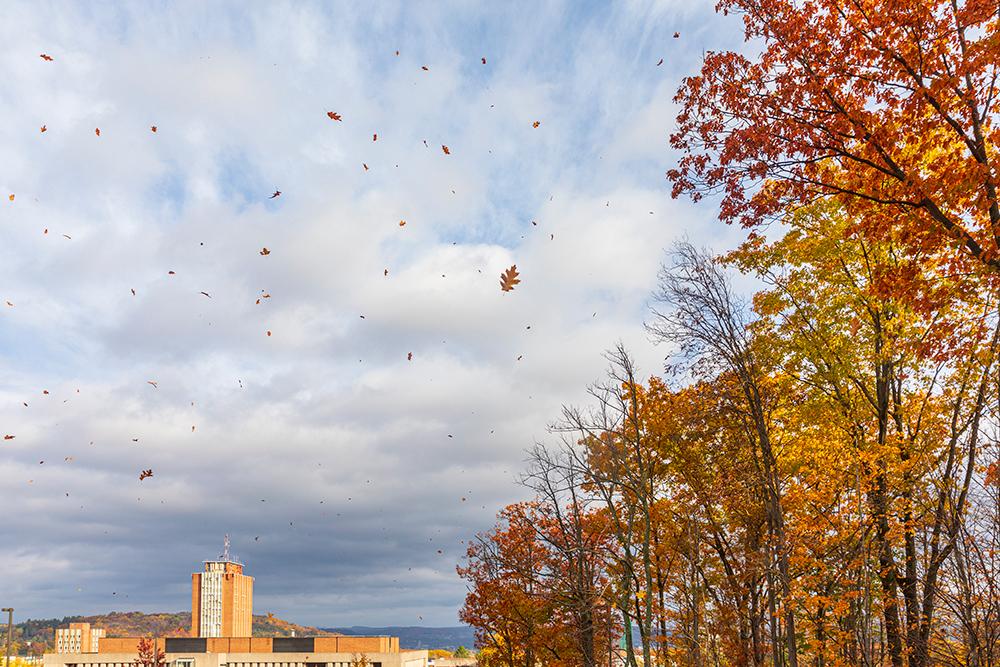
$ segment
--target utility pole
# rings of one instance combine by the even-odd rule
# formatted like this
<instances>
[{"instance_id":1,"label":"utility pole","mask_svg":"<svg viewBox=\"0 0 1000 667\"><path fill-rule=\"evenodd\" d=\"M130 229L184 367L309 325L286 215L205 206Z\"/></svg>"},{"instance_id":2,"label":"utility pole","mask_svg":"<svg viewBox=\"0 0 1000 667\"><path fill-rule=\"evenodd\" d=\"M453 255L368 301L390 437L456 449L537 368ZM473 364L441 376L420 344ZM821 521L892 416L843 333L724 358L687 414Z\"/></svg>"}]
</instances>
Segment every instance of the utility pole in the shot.
<instances>
[{"instance_id":1,"label":"utility pole","mask_svg":"<svg viewBox=\"0 0 1000 667\"><path fill-rule=\"evenodd\" d=\"M12 638L12 617L14 609L12 608L2 608L0 611L7 612L8 614L7 634L6 647L6 667L10 667L10 654Z\"/></svg>"}]
</instances>

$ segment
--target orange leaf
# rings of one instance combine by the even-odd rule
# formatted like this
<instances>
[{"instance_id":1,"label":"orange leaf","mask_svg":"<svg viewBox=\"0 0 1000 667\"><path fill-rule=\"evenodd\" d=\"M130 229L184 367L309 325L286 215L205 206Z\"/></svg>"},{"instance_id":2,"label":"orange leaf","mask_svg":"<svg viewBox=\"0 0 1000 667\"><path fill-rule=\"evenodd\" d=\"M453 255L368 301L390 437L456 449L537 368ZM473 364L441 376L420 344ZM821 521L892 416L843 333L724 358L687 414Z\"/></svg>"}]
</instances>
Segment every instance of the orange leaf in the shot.
<instances>
[{"instance_id":1,"label":"orange leaf","mask_svg":"<svg viewBox=\"0 0 1000 667\"><path fill-rule=\"evenodd\" d=\"M519 275L515 264L501 274L500 281L501 291L508 292L513 290L515 285L520 283L518 276Z\"/></svg>"},{"instance_id":2,"label":"orange leaf","mask_svg":"<svg viewBox=\"0 0 1000 667\"><path fill-rule=\"evenodd\" d=\"M442 145L442 149L445 155L450 155L450 150L447 145Z\"/></svg>"},{"instance_id":3,"label":"orange leaf","mask_svg":"<svg viewBox=\"0 0 1000 667\"><path fill-rule=\"evenodd\" d=\"M342 119L341 115L333 111L328 111L327 114L330 119L337 121L341 121Z\"/></svg>"}]
</instances>

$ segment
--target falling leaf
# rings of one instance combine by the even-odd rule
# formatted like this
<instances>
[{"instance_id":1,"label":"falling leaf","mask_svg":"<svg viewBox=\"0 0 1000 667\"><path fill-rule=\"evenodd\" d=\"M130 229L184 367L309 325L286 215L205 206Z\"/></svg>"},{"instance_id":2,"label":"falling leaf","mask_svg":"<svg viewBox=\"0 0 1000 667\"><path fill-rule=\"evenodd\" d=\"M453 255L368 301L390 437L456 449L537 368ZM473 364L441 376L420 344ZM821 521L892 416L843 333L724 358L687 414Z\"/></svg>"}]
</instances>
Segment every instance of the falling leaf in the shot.
<instances>
[{"instance_id":1,"label":"falling leaf","mask_svg":"<svg viewBox=\"0 0 1000 667\"><path fill-rule=\"evenodd\" d=\"M101 133L99 128L95 128L95 133L99 138Z\"/></svg>"},{"instance_id":2,"label":"falling leaf","mask_svg":"<svg viewBox=\"0 0 1000 667\"><path fill-rule=\"evenodd\" d=\"M515 285L520 283L517 270L515 264L501 274L500 281L501 291L508 292L513 290Z\"/></svg>"},{"instance_id":3,"label":"falling leaf","mask_svg":"<svg viewBox=\"0 0 1000 667\"><path fill-rule=\"evenodd\" d=\"M139 442L139 439L137 438L132 438L132 442Z\"/></svg>"},{"instance_id":4,"label":"falling leaf","mask_svg":"<svg viewBox=\"0 0 1000 667\"><path fill-rule=\"evenodd\" d=\"M342 119L341 115L333 111L328 111L327 114L329 118L335 121L341 121Z\"/></svg>"},{"instance_id":5,"label":"falling leaf","mask_svg":"<svg viewBox=\"0 0 1000 667\"><path fill-rule=\"evenodd\" d=\"M407 356L407 360L412 362L413 354L412 352L408 352Z\"/></svg>"},{"instance_id":6,"label":"falling leaf","mask_svg":"<svg viewBox=\"0 0 1000 667\"><path fill-rule=\"evenodd\" d=\"M441 145L442 149L445 155L450 155L450 150L448 146L446 145Z\"/></svg>"},{"instance_id":7,"label":"falling leaf","mask_svg":"<svg viewBox=\"0 0 1000 667\"><path fill-rule=\"evenodd\" d=\"M46 125L42 125L40 128L40 132L43 133L47 131L47 127Z\"/></svg>"},{"instance_id":8,"label":"falling leaf","mask_svg":"<svg viewBox=\"0 0 1000 667\"><path fill-rule=\"evenodd\" d=\"M384 276L387 277L389 272L388 268L385 268L384 271Z\"/></svg>"},{"instance_id":9,"label":"falling leaf","mask_svg":"<svg viewBox=\"0 0 1000 667\"><path fill-rule=\"evenodd\" d=\"M373 142L377 141L377 133L373 133Z\"/></svg>"},{"instance_id":10,"label":"falling leaf","mask_svg":"<svg viewBox=\"0 0 1000 667\"><path fill-rule=\"evenodd\" d=\"M657 67L662 65L664 61L662 57L656 65Z\"/></svg>"},{"instance_id":11,"label":"falling leaf","mask_svg":"<svg viewBox=\"0 0 1000 667\"><path fill-rule=\"evenodd\" d=\"M523 357L523 355L519 355L517 358L517 361L520 361Z\"/></svg>"},{"instance_id":12,"label":"falling leaf","mask_svg":"<svg viewBox=\"0 0 1000 667\"><path fill-rule=\"evenodd\" d=\"M15 196L13 193L9 195L9 201L13 202L15 200Z\"/></svg>"},{"instance_id":13,"label":"falling leaf","mask_svg":"<svg viewBox=\"0 0 1000 667\"><path fill-rule=\"evenodd\" d=\"M155 388L158 388L158 382L150 380L146 382Z\"/></svg>"},{"instance_id":14,"label":"falling leaf","mask_svg":"<svg viewBox=\"0 0 1000 667\"><path fill-rule=\"evenodd\" d=\"M46 61L53 61L53 57L49 56L48 54L42 53L39 57Z\"/></svg>"},{"instance_id":15,"label":"falling leaf","mask_svg":"<svg viewBox=\"0 0 1000 667\"><path fill-rule=\"evenodd\" d=\"M12 302L8 301L6 301L6 305L9 307L14 307L14 305Z\"/></svg>"},{"instance_id":16,"label":"falling leaf","mask_svg":"<svg viewBox=\"0 0 1000 667\"><path fill-rule=\"evenodd\" d=\"M365 171L368 171L369 169L368 165L365 163L363 163L363 167Z\"/></svg>"},{"instance_id":17,"label":"falling leaf","mask_svg":"<svg viewBox=\"0 0 1000 667\"><path fill-rule=\"evenodd\" d=\"M139 481L142 481L148 478L153 476L153 472L152 469L147 469L141 471L139 475Z\"/></svg>"},{"instance_id":18,"label":"falling leaf","mask_svg":"<svg viewBox=\"0 0 1000 667\"><path fill-rule=\"evenodd\" d=\"M15 439L16 436L8 434L4 436L4 440L11 440Z\"/></svg>"},{"instance_id":19,"label":"falling leaf","mask_svg":"<svg viewBox=\"0 0 1000 667\"><path fill-rule=\"evenodd\" d=\"M70 240L72 240L72 237L66 234L63 234L61 235Z\"/></svg>"},{"instance_id":20,"label":"falling leaf","mask_svg":"<svg viewBox=\"0 0 1000 667\"><path fill-rule=\"evenodd\" d=\"M270 250L268 248L264 247L263 247L261 251L258 253L262 256L266 256L270 254Z\"/></svg>"},{"instance_id":21,"label":"falling leaf","mask_svg":"<svg viewBox=\"0 0 1000 667\"><path fill-rule=\"evenodd\" d=\"M680 33L679 32L675 32L673 35L674 38L676 39L680 37Z\"/></svg>"},{"instance_id":22,"label":"falling leaf","mask_svg":"<svg viewBox=\"0 0 1000 667\"><path fill-rule=\"evenodd\" d=\"M191 427L191 431L194 432L195 430L195 425L192 425Z\"/></svg>"},{"instance_id":23,"label":"falling leaf","mask_svg":"<svg viewBox=\"0 0 1000 667\"><path fill-rule=\"evenodd\" d=\"M136 290L134 288L130 288L130 290L133 296L137 295L136 294Z\"/></svg>"},{"instance_id":24,"label":"falling leaf","mask_svg":"<svg viewBox=\"0 0 1000 667\"><path fill-rule=\"evenodd\" d=\"M532 123L533 128L538 128L540 125L540 121L537 121L537 120Z\"/></svg>"},{"instance_id":25,"label":"falling leaf","mask_svg":"<svg viewBox=\"0 0 1000 667\"><path fill-rule=\"evenodd\" d=\"M268 198L273 199L281 195L282 194L280 190L277 190Z\"/></svg>"},{"instance_id":26,"label":"falling leaf","mask_svg":"<svg viewBox=\"0 0 1000 667\"><path fill-rule=\"evenodd\" d=\"M205 291L200 291L200 295L201 294L209 298L212 298L210 294Z\"/></svg>"},{"instance_id":27,"label":"falling leaf","mask_svg":"<svg viewBox=\"0 0 1000 667\"><path fill-rule=\"evenodd\" d=\"M269 330L267 330L266 333L267 336L270 337L272 336L272 332Z\"/></svg>"},{"instance_id":28,"label":"falling leaf","mask_svg":"<svg viewBox=\"0 0 1000 667\"><path fill-rule=\"evenodd\" d=\"M158 126L154 125L150 127L151 131L151 132L156 133L157 131L157 127Z\"/></svg>"},{"instance_id":29,"label":"falling leaf","mask_svg":"<svg viewBox=\"0 0 1000 667\"><path fill-rule=\"evenodd\" d=\"M429 71L429 68L426 66L422 66L421 69L425 71Z\"/></svg>"},{"instance_id":30,"label":"falling leaf","mask_svg":"<svg viewBox=\"0 0 1000 667\"><path fill-rule=\"evenodd\" d=\"M49 393L49 391L47 390L43 390L43 395L48 395Z\"/></svg>"},{"instance_id":31,"label":"falling leaf","mask_svg":"<svg viewBox=\"0 0 1000 667\"><path fill-rule=\"evenodd\" d=\"M171 270L169 270L168 273L168 275L176 275L175 271Z\"/></svg>"}]
</instances>

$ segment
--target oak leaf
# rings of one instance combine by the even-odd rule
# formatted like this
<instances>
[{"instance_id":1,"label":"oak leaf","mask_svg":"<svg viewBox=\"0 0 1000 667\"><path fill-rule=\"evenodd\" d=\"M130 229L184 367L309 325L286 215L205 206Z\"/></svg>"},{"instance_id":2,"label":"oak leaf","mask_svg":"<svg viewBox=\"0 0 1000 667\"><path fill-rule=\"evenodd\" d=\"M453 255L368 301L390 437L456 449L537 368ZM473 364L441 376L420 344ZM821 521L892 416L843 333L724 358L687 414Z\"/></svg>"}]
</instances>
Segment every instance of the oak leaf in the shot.
<instances>
[{"instance_id":1,"label":"oak leaf","mask_svg":"<svg viewBox=\"0 0 1000 667\"><path fill-rule=\"evenodd\" d=\"M502 291L507 292L512 291L515 285L520 283L519 275L515 264L502 273L500 279L500 286Z\"/></svg>"}]
</instances>

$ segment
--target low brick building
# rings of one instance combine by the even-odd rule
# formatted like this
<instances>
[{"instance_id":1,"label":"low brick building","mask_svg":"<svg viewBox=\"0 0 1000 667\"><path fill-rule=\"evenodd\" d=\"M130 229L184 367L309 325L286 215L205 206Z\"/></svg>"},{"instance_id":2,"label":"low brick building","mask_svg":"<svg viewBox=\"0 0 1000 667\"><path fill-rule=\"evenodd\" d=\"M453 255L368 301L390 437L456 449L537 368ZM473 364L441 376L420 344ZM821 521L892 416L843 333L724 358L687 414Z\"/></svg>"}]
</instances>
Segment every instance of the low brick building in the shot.
<instances>
[{"instance_id":1,"label":"low brick building","mask_svg":"<svg viewBox=\"0 0 1000 667\"><path fill-rule=\"evenodd\" d=\"M428 652L424 650L400 650L398 637L325 636L321 637L243 638L192 638L184 637L155 639L156 648L165 652L168 667L348 667L363 656L371 667L427 667ZM139 637L123 638L100 638L97 653L50 653L44 655L44 667L131 667L137 658Z\"/></svg>"},{"instance_id":2,"label":"low brick building","mask_svg":"<svg viewBox=\"0 0 1000 667\"><path fill-rule=\"evenodd\" d=\"M55 629L55 642L56 652L63 653L75 652L80 653L98 652L98 641L105 636L105 629L93 627L88 623L70 623L68 627Z\"/></svg>"}]
</instances>

